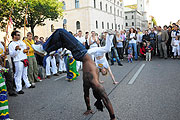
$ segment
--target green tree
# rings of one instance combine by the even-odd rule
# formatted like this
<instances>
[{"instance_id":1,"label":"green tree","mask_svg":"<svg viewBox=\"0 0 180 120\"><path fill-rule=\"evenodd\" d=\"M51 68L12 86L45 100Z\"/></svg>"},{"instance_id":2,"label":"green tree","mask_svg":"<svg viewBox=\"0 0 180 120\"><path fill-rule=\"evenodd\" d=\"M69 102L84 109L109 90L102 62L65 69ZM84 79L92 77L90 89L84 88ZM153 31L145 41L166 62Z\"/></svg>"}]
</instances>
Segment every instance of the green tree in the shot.
<instances>
[{"instance_id":1,"label":"green tree","mask_svg":"<svg viewBox=\"0 0 180 120\"><path fill-rule=\"evenodd\" d=\"M0 0L0 27L3 31L6 27L7 23L9 19L9 16L11 13L14 2L14 0Z\"/></svg>"},{"instance_id":2,"label":"green tree","mask_svg":"<svg viewBox=\"0 0 180 120\"><path fill-rule=\"evenodd\" d=\"M18 0L20 1L16 1L14 5L13 20L14 24L15 22L15 27L20 28L24 26L25 15L26 11L26 7L28 4L27 17L26 16L28 23L26 26L31 28L31 31L34 35L34 28L38 25L42 26L46 24L43 22L47 19L54 21L57 21L57 18L59 18L63 16L63 8L62 10L63 5L61 1L60 3L59 0Z\"/></svg>"}]
</instances>

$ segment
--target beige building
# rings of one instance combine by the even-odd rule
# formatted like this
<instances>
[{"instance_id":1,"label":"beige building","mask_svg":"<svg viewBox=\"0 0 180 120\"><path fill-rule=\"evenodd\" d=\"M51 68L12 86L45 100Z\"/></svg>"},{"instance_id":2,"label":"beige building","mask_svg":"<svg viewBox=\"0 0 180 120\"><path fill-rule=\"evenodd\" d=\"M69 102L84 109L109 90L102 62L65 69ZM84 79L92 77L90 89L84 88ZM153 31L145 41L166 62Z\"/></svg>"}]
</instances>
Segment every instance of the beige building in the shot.
<instances>
[{"instance_id":1,"label":"beige building","mask_svg":"<svg viewBox=\"0 0 180 120\"><path fill-rule=\"evenodd\" d=\"M35 30L35 34L42 36L46 36L51 34L51 26L54 26L55 29L60 28L65 28L69 31L71 31L76 34L78 30L82 30L83 33L92 31L95 31L100 34L102 32L107 29L111 29L116 30L124 29L124 15L123 2L120 0L66 0L61 0L64 4L64 16L62 20L61 18L58 22L46 21L46 26L41 27L37 27Z\"/></svg>"}]
</instances>

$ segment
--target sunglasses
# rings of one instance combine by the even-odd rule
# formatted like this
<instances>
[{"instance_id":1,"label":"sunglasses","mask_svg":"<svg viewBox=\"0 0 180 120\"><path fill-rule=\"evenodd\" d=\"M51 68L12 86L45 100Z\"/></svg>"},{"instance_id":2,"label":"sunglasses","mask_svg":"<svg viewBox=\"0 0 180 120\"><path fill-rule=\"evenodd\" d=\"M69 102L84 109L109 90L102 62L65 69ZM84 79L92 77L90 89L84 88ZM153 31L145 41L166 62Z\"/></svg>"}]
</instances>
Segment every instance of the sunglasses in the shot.
<instances>
[{"instance_id":1,"label":"sunglasses","mask_svg":"<svg viewBox=\"0 0 180 120\"><path fill-rule=\"evenodd\" d=\"M16 36L20 36L20 34L16 34Z\"/></svg>"}]
</instances>

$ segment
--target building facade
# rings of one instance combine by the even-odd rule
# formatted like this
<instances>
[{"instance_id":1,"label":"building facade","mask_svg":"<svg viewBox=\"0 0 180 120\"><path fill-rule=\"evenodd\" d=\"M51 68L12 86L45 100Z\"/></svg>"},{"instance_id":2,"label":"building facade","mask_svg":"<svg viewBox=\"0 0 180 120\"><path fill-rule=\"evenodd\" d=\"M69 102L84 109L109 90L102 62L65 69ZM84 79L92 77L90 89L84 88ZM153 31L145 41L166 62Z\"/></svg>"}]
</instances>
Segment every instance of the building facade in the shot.
<instances>
[{"instance_id":1,"label":"building facade","mask_svg":"<svg viewBox=\"0 0 180 120\"><path fill-rule=\"evenodd\" d=\"M149 19L147 11L148 11L149 4L149 0L137 0L137 4L133 5L126 6L124 12L125 10L125 29L127 30L131 28L132 27L136 29L137 28L141 28L139 29L144 30L148 29L148 19Z\"/></svg>"},{"instance_id":2,"label":"building facade","mask_svg":"<svg viewBox=\"0 0 180 120\"><path fill-rule=\"evenodd\" d=\"M36 28L35 30L35 34L39 35L39 31L43 31L41 30L43 29L45 35L49 35L52 33L51 29L53 25L54 29L60 28L64 28L68 30L68 31L72 31L73 33L77 33L79 29L80 30L84 33L88 31L89 32L94 31L98 33L99 34L105 30L107 29L120 30L124 29L124 8L123 1L119 0L70 0L66 1L61 0L64 4L64 16L63 18L58 20L58 22L46 21L46 26Z\"/></svg>"}]
</instances>

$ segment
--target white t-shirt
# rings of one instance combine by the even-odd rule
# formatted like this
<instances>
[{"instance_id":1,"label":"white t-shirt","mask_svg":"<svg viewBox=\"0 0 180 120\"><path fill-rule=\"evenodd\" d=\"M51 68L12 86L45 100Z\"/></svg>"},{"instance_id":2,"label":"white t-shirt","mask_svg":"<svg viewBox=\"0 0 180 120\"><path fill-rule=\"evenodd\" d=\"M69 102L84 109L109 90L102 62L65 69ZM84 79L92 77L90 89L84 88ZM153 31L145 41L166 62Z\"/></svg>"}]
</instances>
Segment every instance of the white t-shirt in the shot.
<instances>
[{"instance_id":1,"label":"white t-shirt","mask_svg":"<svg viewBox=\"0 0 180 120\"><path fill-rule=\"evenodd\" d=\"M117 42L117 43L117 47L123 48L121 47L123 47L123 43L121 42ZM116 37L116 40L119 41L117 40L122 40L122 39L121 35L120 37Z\"/></svg>"},{"instance_id":2,"label":"white t-shirt","mask_svg":"<svg viewBox=\"0 0 180 120\"><path fill-rule=\"evenodd\" d=\"M81 37L77 36L76 39L79 40L82 44L87 41L85 39L84 37Z\"/></svg>"},{"instance_id":3,"label":"white t-shirt","mask_svg":"<svg viewBox=\"0 0 180 120\"><path fill-rule=\"evenodd\" d=\"M136 43L136 40L134 39L132 39L128 42L131 43ZM135 37L135 33L131 33L130 35L130 39L131 38Z\"/></svg>"},{"instance_id":4,"label":"white t-shirt","mask_svg":"<svg viewBox=\"0 0 180 120\"><path fill-rule=\"evenodd\" d=\"M107 69L109 66L109 65L105 56L102 57L104 58L98 59L100 60L95 59L96 66L100 69L105 68Z\"/></svg>"},{"instance_id":5,"label":"white t-shirt","mask_svg":"<svg viewBox=\"0 0 180 120\"><path fill-rule=\"evenodd\" d=\"M19 61L26 59L27 59L27 57L26 53L23 53L23 50L27 48L26 44L22 41L20 40L18 41L13 41L10 43L8 49L9 47L9 53L12 58L13 56L13 60L14 62ZM17 50L16 52L15 48L17 46L18 46L22 49L21 50Z\"/></svg>"}]
</instances>

